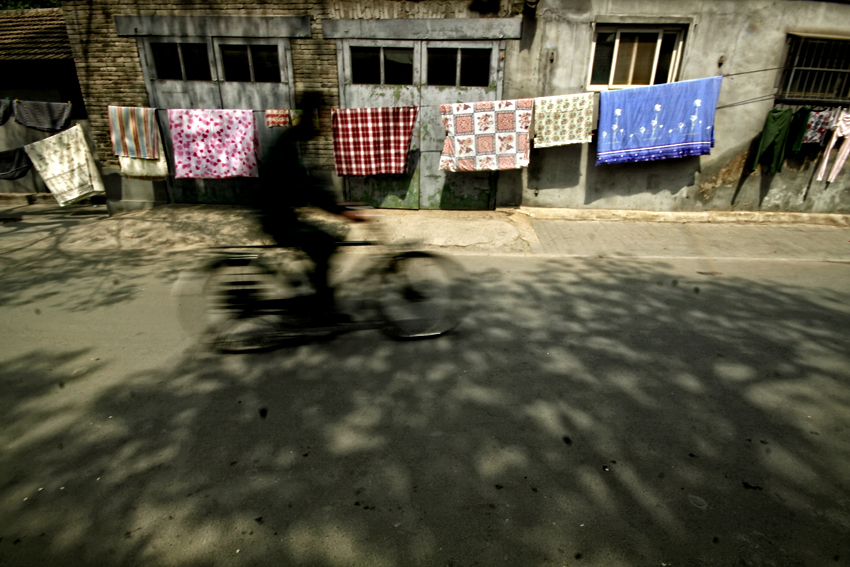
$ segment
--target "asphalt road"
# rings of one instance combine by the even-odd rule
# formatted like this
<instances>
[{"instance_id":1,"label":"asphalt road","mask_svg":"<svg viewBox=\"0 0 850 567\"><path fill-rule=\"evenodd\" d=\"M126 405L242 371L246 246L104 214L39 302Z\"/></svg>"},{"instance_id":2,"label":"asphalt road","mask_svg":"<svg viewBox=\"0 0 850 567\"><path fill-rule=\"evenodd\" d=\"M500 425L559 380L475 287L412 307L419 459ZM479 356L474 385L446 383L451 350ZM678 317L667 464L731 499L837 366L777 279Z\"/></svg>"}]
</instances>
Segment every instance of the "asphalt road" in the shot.
<instances>
[{"instance_id":1,"label":"asphalt road","mask_svg":"<svg viewBox=\"0 0 850 567\"><path fill-rule=\"evenodd\" d=\"M174 316L169 286L195 256L124 251L69 252L26 248L0 257L0 566L172 566L302 565L315 566L615 566L827 566L850 565L850 265L845 263L658 259L568 259L509 256L457 256L470 272L472 312L453 335L423 342L393 342L375 331L354 332L328 342L252 355L216 355L195 347Z\"/></svg>"}]
</instances>

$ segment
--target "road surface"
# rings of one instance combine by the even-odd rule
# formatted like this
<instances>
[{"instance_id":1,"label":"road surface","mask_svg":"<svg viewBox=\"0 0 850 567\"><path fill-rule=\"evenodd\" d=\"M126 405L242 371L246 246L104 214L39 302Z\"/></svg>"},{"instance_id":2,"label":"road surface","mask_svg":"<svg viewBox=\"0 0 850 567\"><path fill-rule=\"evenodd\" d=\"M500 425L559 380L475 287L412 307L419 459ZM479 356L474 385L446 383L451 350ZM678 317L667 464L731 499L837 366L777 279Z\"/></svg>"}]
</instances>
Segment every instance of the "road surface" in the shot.
<instances>
[{"instance_id":1,"label":"road surface","mask_svg":"<svg viewBox=\"0 0 850 567\"><path fill-rule=\"evenodd\" d=\"M850 565L850 264L824 262L457 256L469 271L472 312L455 334L426 342L392 342L373 330L354 333L323 343L251 355L217 355L197 348L178 325L168 289L196 254L23 249L0 257L0 566L224 566L251 565L376 566Z\"/></svg>"}]
</instances>

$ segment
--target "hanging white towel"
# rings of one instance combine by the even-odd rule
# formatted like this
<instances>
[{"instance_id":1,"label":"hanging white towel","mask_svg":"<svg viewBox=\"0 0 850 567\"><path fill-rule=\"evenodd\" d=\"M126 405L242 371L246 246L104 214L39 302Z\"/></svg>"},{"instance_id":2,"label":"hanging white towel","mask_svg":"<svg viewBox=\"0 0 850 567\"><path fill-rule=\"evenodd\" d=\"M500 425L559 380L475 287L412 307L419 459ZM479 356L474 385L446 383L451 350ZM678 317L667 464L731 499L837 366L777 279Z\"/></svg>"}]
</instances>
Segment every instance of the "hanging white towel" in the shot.
<instances>
[{"instance_id":1,"label":"hanging white towel","mask_svg":"<svg viewBox=\"0 0 850 567\"><path fill-rule=\"evenodd\" d=\"M121 173L127 177L142 178L163 178L167 177L169 172L168 165L164 151L162 151L157 160L118 156L121 169Z\"/></svg>"},{"instance_id":2,"label":"hanging white towel","mask_svg":"<svg viewBox=\"0 0 850 567\"><path fill-rule=\"evenodd\" d=\"M61 207L97 193L105 193L103 183L85 138L82 127L78 124L67 130L51 137L25 146L25 150L50 191Z\"/></svg>"}]
</instances>

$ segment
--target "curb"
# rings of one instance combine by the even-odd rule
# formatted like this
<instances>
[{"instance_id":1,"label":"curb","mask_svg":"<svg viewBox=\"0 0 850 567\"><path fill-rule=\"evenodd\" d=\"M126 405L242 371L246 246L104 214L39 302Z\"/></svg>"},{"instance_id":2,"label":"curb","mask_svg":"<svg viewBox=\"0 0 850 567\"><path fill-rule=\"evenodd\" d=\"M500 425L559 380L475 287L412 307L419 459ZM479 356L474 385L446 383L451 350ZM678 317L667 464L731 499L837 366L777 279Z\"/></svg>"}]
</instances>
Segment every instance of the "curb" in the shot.
<instances>
[{"instance_id":1,"label":"curb","mask_svg":"<svg viewBox=\"0 0 850 567\"><path fill-rule=\"evenodd\" d=\"M563 209L520 206L514 209L506 208L496 209L507 212L518 212L536 220L612 221L687 223L703 223L770 224L802 224L841 227L850 227L850 215L844 214L740 211L665 212L597 209Z\"/></svg>"},{"instance_id":2,"label":"curb","mask_svg":"<svg viewBox=\"0 0 850 567\"><path fill-rule=\"evenodd\" d=\"M0 206L32 205L37 204L57 204L55 199L51 193L0 193Z\"/></svg>"}]
</instances>

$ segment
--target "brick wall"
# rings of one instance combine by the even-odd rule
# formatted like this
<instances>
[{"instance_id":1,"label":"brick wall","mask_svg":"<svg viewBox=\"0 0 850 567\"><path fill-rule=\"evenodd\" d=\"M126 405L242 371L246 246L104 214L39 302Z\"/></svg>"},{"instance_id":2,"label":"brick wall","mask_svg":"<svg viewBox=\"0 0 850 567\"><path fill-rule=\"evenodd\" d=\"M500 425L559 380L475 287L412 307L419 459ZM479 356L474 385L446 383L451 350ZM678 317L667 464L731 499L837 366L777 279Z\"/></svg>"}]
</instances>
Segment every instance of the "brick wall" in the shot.
<instances>
[{"instance_id":1,"label":"brick wall","mask_svg":"<svg viewBox=\"0 0 850 567\"><path fill-rule=\"evenodd\" d=\"M330 108L339 104L335 41L322 39L321 23L328 13L324 5L299 2L281 2L269 4L259 2L240 4L208 2L198 3L140 2L131 7L114 0L62 2L82 91L89 114L98 158L105 167L118 167L117 158L112 154L107 123L107 105L149 106L136 39L117 36L112 16L119 15L196 16L205 15L272 16L311 16L312 39L291 39L295 92L297 96L306 90L323 91L328 106L322 110L320 136L304 148L304 159L309 165L327 168L333 165L333 149L330 128Z\"/></svg>"}]
</instances>

